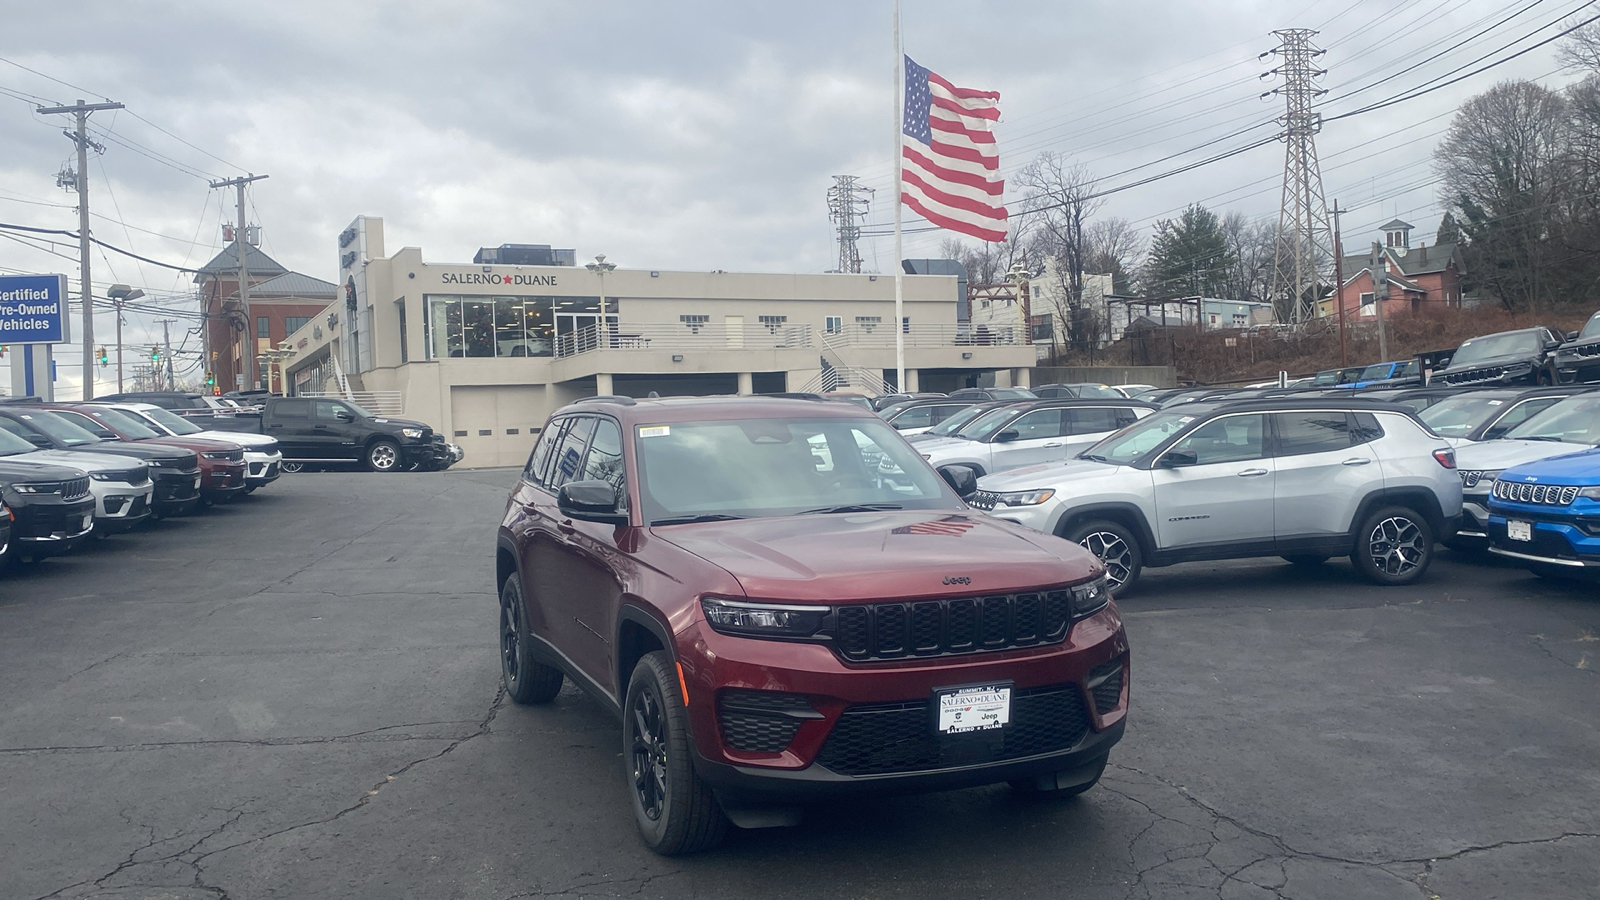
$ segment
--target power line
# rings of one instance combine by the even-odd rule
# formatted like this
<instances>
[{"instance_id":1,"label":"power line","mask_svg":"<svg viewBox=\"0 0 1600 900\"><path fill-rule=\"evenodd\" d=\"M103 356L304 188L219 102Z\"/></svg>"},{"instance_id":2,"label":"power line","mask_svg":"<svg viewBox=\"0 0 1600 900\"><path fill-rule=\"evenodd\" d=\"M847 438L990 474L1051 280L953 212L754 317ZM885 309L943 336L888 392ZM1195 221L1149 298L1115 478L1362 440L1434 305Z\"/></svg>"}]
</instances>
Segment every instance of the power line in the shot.
<instances>
[{"instance_id":1,"label":"power line","mask_svg":"<svg viewBox=\"0 0 1600 900\"><path fill-rule=\"evenodd\" d=\"M111 250L122 255L169 269L187 273L198 274L200 270L174 265L137 254L100 240L91 236L87 239L93 243ZM61 229L51 229L26 226L0 222L0 230L7 230L41 234L56 234L76 238L80 237L80 233Z\"/></svg>"}]
</instances>

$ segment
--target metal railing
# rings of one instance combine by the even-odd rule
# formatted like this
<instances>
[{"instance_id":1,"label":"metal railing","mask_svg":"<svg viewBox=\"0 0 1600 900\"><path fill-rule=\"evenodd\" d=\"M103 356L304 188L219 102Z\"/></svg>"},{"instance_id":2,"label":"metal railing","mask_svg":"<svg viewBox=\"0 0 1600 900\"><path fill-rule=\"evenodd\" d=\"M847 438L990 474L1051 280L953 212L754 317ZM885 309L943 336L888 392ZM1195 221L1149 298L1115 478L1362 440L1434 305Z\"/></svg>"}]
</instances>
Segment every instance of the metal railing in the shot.
<instances>
[{"instance_id":1,"label":"metal railing","mask_svg":"<svg viewBox=\"0 0 1600 900\"><path fill-rule=\"evenodd\" d=\"M707 322L703 324L597 325L559 336L554 347L556 357L563 358L599 350L666 351L803 349L813 347L811 325L750 325L734 326Z\"/></svg>"},{"instance_id":2,"label":"metal railing","mask_svg":"<svg viewBox=\"0 0 1600 900\"><path fill-rule=\"evenodd\" d=\"M401 416L404 412L403 394L399 391L352 391L336 392L309 391L298 393L299 397L314 398L342 399L356 404L377 416Z\"/></svg>"},{"instance_id":3,"label":"metal railing","mask_svg":"<svg viewBox=\"0 0 1600 900\"><path fill-rule=\"evenodd\" d=\"M1030 343L1026 331L1016 326L997 326L962 324L950 325L913 325L905 326L904 346L919 348L962 346L1021 346ZM852 324L827 335L830 344L848 347L894 348L896 341L893 325Z\"/></svg>"}]
</instances>

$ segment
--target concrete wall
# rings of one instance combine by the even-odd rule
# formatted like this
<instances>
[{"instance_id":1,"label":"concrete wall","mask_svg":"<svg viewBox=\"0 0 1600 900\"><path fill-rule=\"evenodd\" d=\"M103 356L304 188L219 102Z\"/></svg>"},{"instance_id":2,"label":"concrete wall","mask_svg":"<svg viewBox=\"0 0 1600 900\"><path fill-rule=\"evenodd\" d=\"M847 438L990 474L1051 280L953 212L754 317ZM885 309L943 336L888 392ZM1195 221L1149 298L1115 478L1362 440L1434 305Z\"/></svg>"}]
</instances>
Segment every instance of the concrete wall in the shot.
<instances>
[{"instance_id":1,"label":"concrete wall","mask_svg":"<svg viewBox=\"0 0 1600 900\"><path fill-rule=\"evenodd\" d=\"M1030 384L1038 386L1056 383L1098 382L1110 385L1131 384L1150 384L1159 387L1177 387L1176 370L1171 366L1081 366L1077 367L1036 367L1031 369Z\"/></svg>"}]
</instances>

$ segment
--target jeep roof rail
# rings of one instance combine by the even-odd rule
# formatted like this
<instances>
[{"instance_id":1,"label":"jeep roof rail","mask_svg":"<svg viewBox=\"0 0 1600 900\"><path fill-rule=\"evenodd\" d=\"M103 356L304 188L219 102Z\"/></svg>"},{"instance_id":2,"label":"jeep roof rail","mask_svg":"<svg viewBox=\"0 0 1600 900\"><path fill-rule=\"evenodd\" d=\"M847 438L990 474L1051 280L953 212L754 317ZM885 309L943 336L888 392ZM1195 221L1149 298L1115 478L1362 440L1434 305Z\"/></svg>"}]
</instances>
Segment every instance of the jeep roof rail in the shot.
<instances>
[{"instance_id":1,"label":"jeep roof rail","mask_svg":"<svg viewBox=\"0 0 1600 900\"><path fill-rule=\"evenodd\" d=\"M636 401L631 397L620 395L598 395L576 399L573 403L612 402L628 406L635 405Z\"/></svg>"}]
</instances>

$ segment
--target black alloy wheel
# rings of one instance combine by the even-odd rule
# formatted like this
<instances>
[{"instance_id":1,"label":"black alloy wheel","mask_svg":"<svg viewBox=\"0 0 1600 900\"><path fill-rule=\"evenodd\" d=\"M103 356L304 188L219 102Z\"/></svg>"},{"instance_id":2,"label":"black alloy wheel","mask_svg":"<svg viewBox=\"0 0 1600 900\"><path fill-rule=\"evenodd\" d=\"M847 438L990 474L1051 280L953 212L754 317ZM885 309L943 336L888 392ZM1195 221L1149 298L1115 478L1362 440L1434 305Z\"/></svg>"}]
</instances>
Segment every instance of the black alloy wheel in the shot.
<instances>
[{"instance_id":1,"label":"black alloy wheel","mask_svg":"<svg viewBox=\"0 0 1600 900\"><path fill-rule=\"evenodd\" d=\"M721 841L729 823L709 787L697 776L690 758L688 711L682 697L674 663L664 650L646 654L638 663L629 682L624 709L623 756L636 823L643 842L654 852L668 857L710 848Z\"/></svg>"},{"instance_id":2,"label":"black alloy wheel","mask_svg":"<svg viewBox=\"0 0 1600 900\"><path fill-rule=\"evenodd\" d=\"M564 677L560 669L537 662L530 651L530 638L525 624L524 611L518 573L513 572L502 589L500 608L500 652L504 685L508 696L518 705L547 704L559 693Z\"/></svg>"}]
</instances>

